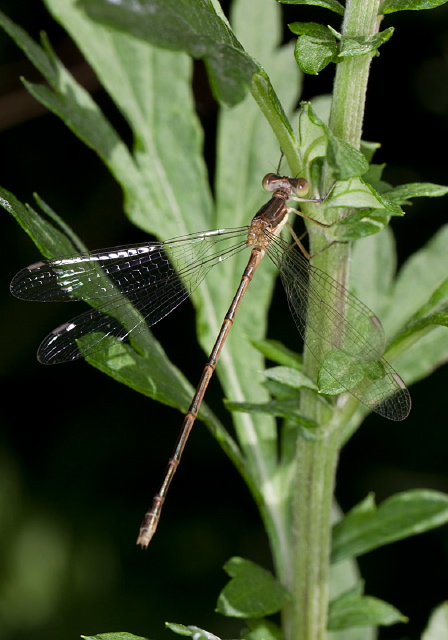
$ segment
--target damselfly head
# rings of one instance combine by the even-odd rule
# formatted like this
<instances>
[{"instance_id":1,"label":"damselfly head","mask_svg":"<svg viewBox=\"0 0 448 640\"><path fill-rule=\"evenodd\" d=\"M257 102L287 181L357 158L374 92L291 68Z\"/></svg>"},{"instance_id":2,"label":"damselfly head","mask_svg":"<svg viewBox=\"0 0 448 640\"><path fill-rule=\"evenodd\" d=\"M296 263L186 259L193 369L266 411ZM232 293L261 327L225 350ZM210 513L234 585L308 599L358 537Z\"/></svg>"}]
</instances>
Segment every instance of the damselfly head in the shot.
<instances>
[{"instance_id":1,"label":"damselfly head","mask_svg":"<svg viewBox=\"0 0 448 640\"><path fill-rule=\"evenodd\" d=\"M263 188L269 192L283 191L291 196L302 197L308 194L309 188L309 184L307 180L303 178L292 178L285 176L280 176L274 173L270 173L265 175L262 181Z\"/></svg>"}]
</instances>

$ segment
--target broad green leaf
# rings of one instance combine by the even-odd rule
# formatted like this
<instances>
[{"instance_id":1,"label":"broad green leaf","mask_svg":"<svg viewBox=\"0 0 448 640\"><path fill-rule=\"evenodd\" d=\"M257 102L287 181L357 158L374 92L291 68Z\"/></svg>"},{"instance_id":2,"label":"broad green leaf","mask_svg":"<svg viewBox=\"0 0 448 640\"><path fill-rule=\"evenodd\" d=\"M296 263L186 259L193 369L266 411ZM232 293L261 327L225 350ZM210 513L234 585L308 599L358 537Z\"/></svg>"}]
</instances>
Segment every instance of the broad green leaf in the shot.
<instances>
[{"instance_id":1,"label":"broad green leaf","mask_svg":"<svg viewBox=\"0 0 448 640\"><path fill-rule=\"evenodd\" d=\"M427 490L412 490L395 495L385 501L377 508L371 495L348 513L345 518L333 527L332 562L337 562L345 558L361 555L366 552L384 545L431 529L448 522L448 496L439 492Z\"/></svg>"},{"instance_id":2,"label":"broad green leaf","mask_svg":"<svg viewBox=\"0 0 448 640\"><path fill-rule=\"evenodd\" d=\"M177 51L183 51L195 58L203 59L207 68L211 85L217 99L229 105L234 105L243 99L251 83L253 74L259 70L256 63L244 50L229 27L228 23L217 13L211 3L194 0L143 0L138 5L132 0L125 0L117 4L102 0L81 0L80 4L92 18L99 20L117 29L126 31L157 46Z\"/></svg>"},{"instance_id":3,"label":"broad green leaf","mask_svg":"<svg viewBox=\"0 0 448 640\"><path fill-rule=\"evenodd\" d=\"M445 640L448 636L448 602L445 602L434 610L431 615L427 626L422 636L421 640Z\"/></svg>"},{"instance_id":4,"label":"broad green leaf","mask_svg":"<svg viewBox=\"0 0 448 640\"><path fill-rule=\"evenodd\" d=\"M380 46L389 40L393 34L394 28L390 27L381 32L378 33L371 37L357 36L359 37L351 37L343 36L330 26L329 29L336 39L341 40L341 45L338 51L338 58L351 57L355 57L365 55L369 53L376 52Z\"/></svg>"},{"instance_id":5,"label":"broad green leaf","mask_svg":"<svg viewBox=\"0 0 448 640\"><path fill-rule=\"evenodd\" d=\"M352 627L364 627L374 625L386 626L402 622L407 622L407 618L400 613L395 607L379 599L367 596L363 596L359 588L355 588L341 595L330 603L329 610L328 629L348 629Z\"/></svg>"},{"instance_id":6,"label":"broad green leaf","mask_svg":"<svg viewBox=\"0 0 448 640\"><path fill-rule=\"evenodd\" d=\"M385 0L382 4L379 11L380 14L386 14L406 10L415 10L432 9L441 6L446 3L447 0Z\"/></svg>"},{"instance_id":7,"label":"broad green leaf","mask_svg":"<svg viewBox=\"0 0 448 640\"><path fill-rule=\"evenodd\" d=\"M158 49L126 32L113 30L97 22L91 21L77 5L76 0L46 0L46 5L55 18L70 34L132 129L135 144L133 156L122 162L116 162L114 144L123 144L120 140L106 145L95 139L97 124L89 117L90 109L80 124L72 127L76 134L99 153L123 189L126 211L133 223L162 240L212 227L212 203L205 165L202 154L203 135L196 113L191 90L191 61L187 55ZM76 113L76 105L71 104L71 98L78 90L73 78L68 85L66 79L61 89L55 88L56 93L67 86L68 117L73 119L72 112Z\"/></svg>"},{"instance_id":8,"label":"broad green leaf","mask_svg":"<svg viewBox=\"0 0 448 640\"><path fill-rule=\"evenodd\" d=\"M302 366L302 359L301 355L294 352L279 341L266 339L267 340L252 340L251 344L258 350L268 359L281 365L294 368L300 370Z\"/></svg>"},{"instance_id":9,"label":"broad green leaf","mask_svg":"<svg viewBox=\"0 0 448 640\"><path fill-rule=\"evenodd\" d=\"M304 23L296 22L288 25L292 32L299 35L295 45L294 54L297 64L303 72L312 75L316 75L326 67L335 57L338 51L336 41L334 37L327 27L316 23Z\"/></svg>"},{"instance_id":10,"label":"broad green leaf","mask_svg":"<svg viewBox=\"0 0 448 640\"><path fill-rule=\"evenodd\" d=\"M112 632L108 633L103 633L97 634L93 636L89 636L81 635L84 640L147 640L147 638L135 635L131 633L125 632Z\"/></svg>"},{"instance_id":11,"label":"broad green leaf","mask_svg":"<svg viewBox=\"0 0 448 640\"><path fill-rule=\"evenodd\" d=\"M331 10L340 15L344 15L344 6L336 0L277 0L283 4L287 4L308 5L319 6Z\"/></svg>"},{"instance_id":12,"label":"broad green leaf","mask_svg":"<svg viewBox=\"0 0 448 640\"><path fill-rule=\"evenodd\" d=\"M385 209L390 215L403 215L403 212L399 206L380 194L369 184L365 182L359 177L354 177L350 179L337 182L331 194L328 204L331 207ZM350 225L350 217L340 223Z\"/></svg>"},{"instance_id":13,"label":"broad green leaf","mask_svg":"<svg viewBox=\"0 0 448 640\"><path fill-rule=\"evenodd\" d=\"M290 599L289 593L276 580L269 572L252 562L238 557L233 557L223 567L231 579L224 588L219 596L217 604L217 612L227 616L241 618L258 618L275 613L288 603Z\"/></svg>"},{"instance_id":14,"label":"broad green leaf","mask_svg":"<svg viewBox=\"0 0 448 640\"><path fill-rule=\"evenodd\" d=\"M351 178L363 175L368 169L368 164L363 154L359 151L340 138L336 136L328 129L329 138L328 141L327 160L334 171L334 178L342 181Z\"/></svg>"},{"instance_id":15,"label":"broad green leaf","mask_svg":"<svg viewBox=\"0 0 448 640\"><path fill-rule=\"evenodd\" d=\"M117 381L130 387L138 392L165 404L179 409L183 412L187 411L194 389L187 383L178 369L171 364L161 346L148 330L147 335L140 337L137 344L142 354L125 344L118 344L111 339L109 348L105 347L104 351L85 356L88 362ZM89 342L90 334L80 341L81 346ZM211 412L204 406L204 413L199 417L202 418Z\"/></svg>"},{"instance_id":16,"label":"broad green leaf","mask_svg":"<svg viewBox=\"0 0 448 640\"><path fill-rule=\"evenodd\" d=\"M339 241L346 242L353 242L371 236L380 232L387 228L390 218L390 213L385 209L374 209L362 209L351 214L345 219L341 221L336 230L334 235Z\"/></svg>"},{"instance_id":17,"label":"broad green leaf","mask_svg":"<svg viewBox=\"0 0 448 640\"><path fill-rule=\"evenodd\" d=\"M165 626L172 631L180 635L189 637L193 637L197 640L220 640L219 637L205 630L195 626L191 625L186 626L181 624L175 623L170 623L166 622Z\"/></svg>"}]
</instances>

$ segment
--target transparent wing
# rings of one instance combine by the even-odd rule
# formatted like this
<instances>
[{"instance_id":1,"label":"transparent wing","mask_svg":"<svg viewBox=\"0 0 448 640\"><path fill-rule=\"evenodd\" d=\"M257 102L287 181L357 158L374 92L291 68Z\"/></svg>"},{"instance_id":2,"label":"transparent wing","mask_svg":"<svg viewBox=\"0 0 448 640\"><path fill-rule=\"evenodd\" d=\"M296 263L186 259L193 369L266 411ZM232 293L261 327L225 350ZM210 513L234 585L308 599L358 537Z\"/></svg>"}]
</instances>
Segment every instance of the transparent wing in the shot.
<instances>
[{"instance_id":1,"label":"transparent wing","mask_svg":"<svg viewBox=\"0 0 448 640\"><path fill-rule=\"evenodd\" d=\"M198 233L163 242L144 243L64 256L55 259L39 261L20 271L13 279L10 286L12 294L20 299L44 302L57 301L93 300L117 295L117 286L121 294L132 293L179 273L186 272L185 278L192 278L187 274L193 263L208 264L209 260L224 258L236 240L247 234L247 226L242 228Z\"/></svg>"},{"instance_id":2,"label":"transparent wing","mask_svg":"<svg viewBox=\"0 0 448 640\"><path fill-rule=\"evenodd\" d=\"M327 274L312 266L295 247L288 247L280 238L274 238L268 250L268 254L279 269L291 312L297 327L307 346L322 368L341 386L341 390L347 390L372 410L391 420L403 420L409 413L411 405L410 395L402 380L387 361L382 357L385 347L384 331L377 317L357 298Z\"/></svg>"},{"instance_id":3,"label":"transparent wing","mask_svg":"<svg viewBox=\"0 0 448 640\"><path fill-rule=\"evenodd\" d=\"M88 351L92 353L101 348L105 337L112 336L121 341L125 340L141 331L146 325L151 326L163 318L185 300L195 289L213 266L246 247L247 226L238 229L213 231L194 234L159 243L146 243L130 246L119 247L36 262L18 273L11 282L11 292L21 299L39 301L62 301L87 300L94 308L55 329L39 346L38 357L42 363L51 364L75 360ZM80 350L77 341L88 333L96 333L86 348Z\"/></svg>"}]
</instances>

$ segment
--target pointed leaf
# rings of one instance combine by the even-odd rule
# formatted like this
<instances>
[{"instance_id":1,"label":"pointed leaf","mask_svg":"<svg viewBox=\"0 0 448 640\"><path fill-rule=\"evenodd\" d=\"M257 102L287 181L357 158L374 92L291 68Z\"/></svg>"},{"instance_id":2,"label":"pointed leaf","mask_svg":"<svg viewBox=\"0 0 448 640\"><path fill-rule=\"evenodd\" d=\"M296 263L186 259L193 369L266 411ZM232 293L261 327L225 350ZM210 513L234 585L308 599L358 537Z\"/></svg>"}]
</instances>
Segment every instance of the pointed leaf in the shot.
<instances>
[{"instance_id":1,"label":"pointed leaf","mask_svg":"<svg viewBox=\"0 0 448 640\"><path fill-rule=\"evenodd\" d=\"M329 199L329 205L333 207L360 208L385 209L388 214L395 215L403 215L403 212L399 206L380 194L369 184L365 182L359 177L354 177L350 179L337 182L333 190ZM350 225L350 217L340 223Z\"/></svg>"},{"instance_id":2,"label":"pointed leaf","mask_svg":"<svg viewBox=\"0 0 448 640\"><path fill-rule=\"evenodd\" d=\"M243 99L251 83L253 74L259 70L256 63L244 50L234 35L226 21L216 11L212 3L193 0L142 0L138 4L131 0L124 0L118 4L102 0L81 0L80 4L90 16L120 30L124 30L157 46L177 51L183 51L195 58L203 59L207 67L212 88L217 99L229 105L234 105Z\"/></svg>"},{"instance_id":3,"label":"pointed leaf","mask_svg":"<svg viewBox=\"0 0 448 640\"><path fill-rule=\"evenodd\" d=\"M395 607L381 600L358 593L358 589L353 589L341 595L331 602L329 608L329 612L328 629L334 630L339 629L348 629L352 627L364 627L374 625L386 626L402 622L407 622L407 618L400 613Z\"/></svg>"},{"instance_id":4,"label":"pointed leaf","mask_svg":"<svg viewBox=\"0 0 448 640\"><path fill-rule=\"evenodd\" d=\"M300 370L302 366L302 359L301 355L294 352L279 341L266 339L267 340L254 340L250 343L268 359L279 364L294 368Z\"/></svg>"},{"instance_id":5,"label":"pointed leaf","mask_svg":"<svg viewBox=\"0 0 448 640\"><path fill-rule=\"evenodd\" d=\"M412 490L395 495L386 500L377 508L371 496L369 497L345 516L345 518L333 527L332 561L337 562L345 558L357 556L384 545L431 529L448 522L448 496L436 491L422 490Z\"/></svg>"},{"instance_id":6,"label":"pointed leaf","mask_svg":"<svg viewBox=\"0 0 448 640\"><path fill-rule=\"evenodd\" d=\"M315 383L306 376L296 369L284 366L278 366L265 370L264 374L267 378L288 386L295 389L306 388L317 390L319 390Z\"/></svg>"},{"instance_id":7,"label":"pointed leaf","mask_svg":"<svg viewBox=\"0 0 448 640\"><path fill-rule=\"evenodd\" d=\"M81 635L84 640L147 640L147 638L135 635L131 633L127 632L111 632L107 633L103 633L97 634L93 636L89 636Z\"/></svg>"},{"instance_id":8,"label":"pointed leaf","mask_svg":"<svg viewBox=\"0 0 448 640\"><path fill-rule=\"evenodd\" d=\"M50 258L59 255L65 255L74 253L81 248L81 241L74 236L72 237L78 241L76 245L68 238L66 234L45 219L28 205L25 205L21 202L10 192L0 186L0 205L13 216L33 241L39 250L45 257ZM60 220L60 226L64 225Z\"/></svg>"},{"instance_id":9,"label":"pointed leaf","mask_svg":"<svg viewBox=\"0 0 448 640\"><path fill-rule=\"evenodd\" d=\"M351 57L355 57L365 55L369 53L376 52L380 46L389 40L393 34L394 28L390 27L383 31L376 34L372 37L363 37L365 36L351 37L343 36L330 26L329 29L337 39L341 41L341 45L338 52L338 58Z\"/></svg>"},{"instance_id":10,"label":"pointed leaf","mask_svg":"<svg viewBox=\"0 0 448 640\"><path fill-rule=\"evenodd\" d=\"M446 3L447 0L385 0L380 7L379 14L386 14L406 10L415 10L432 9L441 6Z\"/></svg>"},{"instance_id":11,"label":"pointed leaf","mask_svg":"<svg viewBox=\"0 0 448 640\"><path fill-rule=\"evenodd\" d=\"M240 618L257 618L276 613L290 600L290 594L275 579L269 572L250 561L235 556L225 564L224 568L228 575L232 578L224 588L218 598L217 611L223 615Z\"/></svg>"},{"instance_id":12,"label":"pointed leaf","mask_svg":"<svg viewBox=\"0 0 448 640\"><path fill-rule=\"evenodd\" d=\"M385 194L389 200L400 205L405 203L409 198L418 197L439 197L447 194L448 190L447 186L430 183L410 183L397 186L392 189L387 191Z\"/></svg>"}]
</instances>

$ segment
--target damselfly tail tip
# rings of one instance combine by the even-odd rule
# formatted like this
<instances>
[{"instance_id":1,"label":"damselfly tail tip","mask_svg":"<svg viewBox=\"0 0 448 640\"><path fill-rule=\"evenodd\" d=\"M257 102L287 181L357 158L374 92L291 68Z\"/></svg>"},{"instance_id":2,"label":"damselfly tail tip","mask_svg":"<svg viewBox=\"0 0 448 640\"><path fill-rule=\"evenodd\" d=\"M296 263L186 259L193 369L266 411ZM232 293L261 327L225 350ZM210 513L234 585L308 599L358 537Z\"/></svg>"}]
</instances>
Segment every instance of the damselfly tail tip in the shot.
<instances>
[{"instance_id":1,"label":"damselfly tail tip","mask_svg":"<svg viewBox=\"0 0 448 640\"><path fill-rule=\"evenodd\" d=\"M161 509L162 508L163 500L160 496L155 496L152 507L145 515L140 527L139 535L137 539L136 544L141 546L142 549L146 549L155 533L159 522Z\"/></svg>"},{"instance_id":2,"label":"damselfly tail tip","mask_svg":"<svg viewBox=\"0 0 448 640\"><path fill-rule=\"evenodd\" d=\"M140 528L139 535L135 544L139 545L143 549L147 548L156 530L157 523L152 523L152 526L147 524L146 517Z\"/></svg>"}]
</instances>

